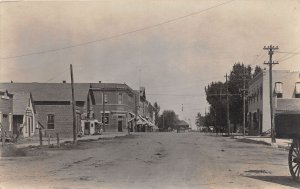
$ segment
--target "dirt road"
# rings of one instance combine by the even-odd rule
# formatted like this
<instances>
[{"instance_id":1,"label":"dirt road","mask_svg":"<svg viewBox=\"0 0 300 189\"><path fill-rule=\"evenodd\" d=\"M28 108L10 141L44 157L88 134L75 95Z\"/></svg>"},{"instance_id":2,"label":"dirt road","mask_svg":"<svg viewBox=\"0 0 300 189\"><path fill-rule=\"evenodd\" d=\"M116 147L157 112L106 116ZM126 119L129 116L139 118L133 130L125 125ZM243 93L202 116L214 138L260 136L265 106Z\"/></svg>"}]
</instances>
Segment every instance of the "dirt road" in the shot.
<instances>
[{"instance_id":1,"label":"dirt road","mask_svg":"<svg viewBox=\"0 0 300 189\"><path fill-rule=\"evenodd\" d=\"M287 159L287 151L262 145L237 142L236 140L222 137L208 136L198 133L141 133L128 137L90 142L83 142L75 149L71 148L62 150L52 149L47 151L34 149L33 152L40 154L36 156L16 157L5 157L0 160L0 189L21 188L49 188L53 189L84 188L105 188L112 189L127 188L141 189L148 188L161 189L209 188L300 188L300 184L293 182L288 172Z\"/></svg>"}]
</instances>

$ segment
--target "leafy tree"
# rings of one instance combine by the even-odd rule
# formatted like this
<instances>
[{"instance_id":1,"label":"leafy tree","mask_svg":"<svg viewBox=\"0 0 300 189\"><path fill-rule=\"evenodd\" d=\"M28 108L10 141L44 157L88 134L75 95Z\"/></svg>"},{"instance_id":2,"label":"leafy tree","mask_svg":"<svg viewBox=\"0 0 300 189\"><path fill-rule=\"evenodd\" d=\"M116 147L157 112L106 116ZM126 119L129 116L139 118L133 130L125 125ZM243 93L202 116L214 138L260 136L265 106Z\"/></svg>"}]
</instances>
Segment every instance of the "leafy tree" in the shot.
<instances>
[{"instance_id":1,"label":"leafy tree","mask_svg":"<svg viewBox=\"0 0 300 189\"><path fill-rule=\"evenodd\" d=\"M159 119L159 115L160 107L156 101L153 106L154 106L155 120L155 125L158 125Z\"/></svg>"},{"instance_id":2,"label":"leafy tree","mask_svg":"<svg viewBox=\"0 0 300 189\"><path fill-rule=\"evenodd\" d=\"M262 68L259 66L255 66L254 73L253 74L253 78L257 75L262 72Z\"/></svg>"},{"instance_id":3,"label":"leafy tree","mask_svg":"<svg viewBox=\"0 0 300 189\"><path fill-rule=\"evenodd\" d=\"M200 114L202 113L197 113L196 118L196 119L195 123L197 127L204 126L204 121L205 117Z\"/></svg>"},{"instance_id":4,"label":"leafy tree","mask_svg":"<svg viewBox=\"0 0 300 189\"><path fill-rule=\"evenodd\" d=\"M234 126L234 132L238 131L237 130L237 125L242 125L243 115L243 99L241 89L245 88L244 87L244 78L245 80L245 87L247 90L249 80L254 77L263 70L258 66L255 67L253 74L252 75L252 70L251 66L247 66L241 63L235 63L229 75L228 83L229 101L230 121ZM217 131L225 131L225 128L227 128L226 111L226 103L227 105L226 96L226 90L227 86L226 83L218 82L213 82L206 87L205 88L207 102L210 104L210 111L207 118L206 122L211 124L211 118L216 123L212 124L215 125Z\"/></svg>"},{"instance_id":5,"label":"leafy tree","mask_svg":"<svg viewBox=\"0 0 300 189\"><path fill-rule=\"evenodd\" d=\"M164 110L162 114L162 115L159 116L159 123L158 125L160 130L165 131L169 130L167 129L169 128L173 130L173 129L177 129L175 128L175 124L178 120L178 117L173 110Z\"/></svg>"},{"instance_id":6,"label":"leafy tree","mask_svg":"<svg viewBox=\"0 0 300 189\"><path fill-rule=\"evenodd\" d=\"M234 128L233 132L237 132L237 125L242 125L243 123L243 99L241 90L244 88L244 78L245 80L245 88L248 88L248 82L251 78L252 77L251 72L251 67L240 63L236 63L233 67L231 72L229 76L228 87L229 94L231 94L229 100L230 98L230 121L233 125L234 123Z\"/></svg>"},{"instance_id":7,"label":"leafy tree","mask_svg":"<svg viewBox=\"0 0 300 189\"><path fill-rule=\"evenodd\" d=\"M210 109L209 113L205 116L205 124L206 126L213 125L215 126L217 132L222 131L224 131L227 125L226 118L226 98L224 95L226 92L226 86L224 83L220 82L213 82L206 87L205 86L205 90L207 97L206 96L207 101L210 105Z\"/></svg>"}]
</instances>

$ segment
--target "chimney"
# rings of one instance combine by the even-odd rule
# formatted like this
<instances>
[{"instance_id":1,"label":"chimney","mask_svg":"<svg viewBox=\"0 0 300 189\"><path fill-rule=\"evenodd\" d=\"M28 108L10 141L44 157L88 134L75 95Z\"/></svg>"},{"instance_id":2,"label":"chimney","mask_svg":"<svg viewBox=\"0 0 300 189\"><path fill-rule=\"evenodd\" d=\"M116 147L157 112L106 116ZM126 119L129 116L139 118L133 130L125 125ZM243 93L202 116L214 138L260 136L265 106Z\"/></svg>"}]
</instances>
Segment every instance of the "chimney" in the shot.
<instances>
[{"instance_id":1,"label":"chimney","mask_svg":"<svg viewBox=\"0 0 300 189\"><path fill-rule=\"evenodd\" d=\"M62 83L66 83L66 80L63 80Z\"/></svg>"},{"instance_id":2,"label":"chimney","mask_svg":"<svg viewBox=\"0 0 300 189\"><path fill-rule=\"evenodd\" d=\"M98 82L101 83L101 81Z\"/></svg>"}]
</instances>

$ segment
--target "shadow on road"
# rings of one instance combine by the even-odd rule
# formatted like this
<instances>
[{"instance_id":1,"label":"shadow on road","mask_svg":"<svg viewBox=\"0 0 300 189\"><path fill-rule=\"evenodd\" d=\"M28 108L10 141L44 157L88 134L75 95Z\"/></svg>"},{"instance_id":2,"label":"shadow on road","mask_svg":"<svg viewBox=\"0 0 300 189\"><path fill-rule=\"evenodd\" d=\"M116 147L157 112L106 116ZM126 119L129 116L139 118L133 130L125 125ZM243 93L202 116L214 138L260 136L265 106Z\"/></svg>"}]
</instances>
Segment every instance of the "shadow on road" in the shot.
<instances>
[{"instance_id":1,"label":"shadow on road","mask_svg":"<svg viewBox=\"0 0 300 189\"><path fill-rule=\"evenodd\" d=\"M256 179L263 181L279 184L285 186L298 188L300 185L300 183L293 180L291 176L244 176L246 177Z\"/></svg>"}]
</instances>

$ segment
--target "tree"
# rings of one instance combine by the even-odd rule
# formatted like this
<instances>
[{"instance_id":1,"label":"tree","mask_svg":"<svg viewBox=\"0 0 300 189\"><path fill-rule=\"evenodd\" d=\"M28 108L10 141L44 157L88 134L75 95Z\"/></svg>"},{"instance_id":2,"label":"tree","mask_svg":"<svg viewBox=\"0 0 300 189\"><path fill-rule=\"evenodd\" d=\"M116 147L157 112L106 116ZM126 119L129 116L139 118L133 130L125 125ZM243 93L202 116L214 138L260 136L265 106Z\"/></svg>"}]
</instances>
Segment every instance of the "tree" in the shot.
<instances>
[{"instance_id":1,"label":"tree","mask_svg":"<svg viewBox=\"0 0 300 189\"><path fill-rule=\"evenodd\" d=\"M175 124L178 120L178 117L173 110L164 110L162 114L162 115L159 116L159 123L158 125L160 130L165 131L169 130L167 129L169 128L173 130L173 129L177 129L175 128Z\"/></svg>"},{"instance_id":2,"label":"tree","mask_svg":"<svg viewBox=\"0 0 300 189\"><path fill-rule=\"evenodd\" d=\"M158 125L159 119L159 115L160 107L156 101L153 106L154 106L155 120L155 125Z\"/></svg>"},{"instance_id":3,"label":"tree","mask_svg":"<svg viewBox=\"0 0 300 189\"><path fill-rule=\"evenodd\" d=\"M242 125L243 123L243 99L241 89L243 89L244 87L244 78L245 80L245 88L249 88L248 87L248 82L251 78L252 77L251 72L252 68L248 65L248 66L245 65L240 63L236 63L233 67L231 72L229 76L228 84L228 88L230 96L230 122L234 125L233 132L237 132L237 125Z\"/></svg>"},{"instance_id":4,"label":"tree","mask_svg":"<svg viewBox=\"0 0 300 189\"><path fill-rule=\"evenodd\" d=\"M255 67L253 74L252 73L252 69L250 65L247 66L241 63L235 63L229 75L228 83L229 99L230 122L234 124L234 132L238 131L237 130L237 125L242 125L243 115L243 99L241 89L244 89L244 78L245 80L245 88L248 88L248 83L250 79L254 77L258 74L262 72L262 69L258 66ZM227 103L225 93L226 95L226 83L218 82L213 82L206 87L205 88L207 102L210 104L210 111L208 115L210 117L204 116L210 120L205 122L211 122L211 118L215 123L216 130L224 131L225 128L227 128L226 115L226 105ZM247 103L246 108L247 110Z\"/></svg>"},{"instance_id":5,"label":"tree","mask_svg":"<svg viewBox=\"0 0 300 189\"><path fill-rule=\"evenodd\" d=\"M224 83L220 82L213 82L206 87L205 86L206 98L207 102L210 104L210 108L209 112L205 117L205 124L206 126L213 125L215 126L215 130L218 132L224 131L226 127L227 124L226 119L226 98L224 95L226 91L226 86Z\"/></svg>"},{"instance_id":6,"label":"tree","mask_svg":"<svg viewBox=\"0 0 300 189\"><path fill-rule=\"evenodd\" d=\"M204 126L204 116L201 115L201 113L197 113L196 118L196 119L195 123L198 128L202 126Z\"/></svg>"},{"instance_id":7,"label":"tree","mask_svg":"<svg viewBox=\"0 0 300 189\"><path fill-rule=\"evenodd\" d=\"M254 73L253 74L253 78L257 75L262 72L262 68L259 66L255 66Z\"/></svg>"}]
</instances>

